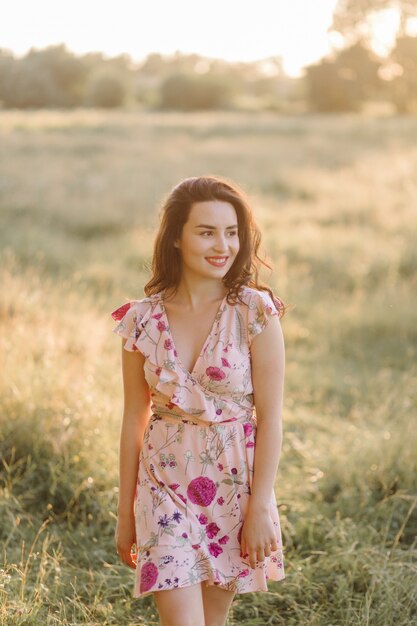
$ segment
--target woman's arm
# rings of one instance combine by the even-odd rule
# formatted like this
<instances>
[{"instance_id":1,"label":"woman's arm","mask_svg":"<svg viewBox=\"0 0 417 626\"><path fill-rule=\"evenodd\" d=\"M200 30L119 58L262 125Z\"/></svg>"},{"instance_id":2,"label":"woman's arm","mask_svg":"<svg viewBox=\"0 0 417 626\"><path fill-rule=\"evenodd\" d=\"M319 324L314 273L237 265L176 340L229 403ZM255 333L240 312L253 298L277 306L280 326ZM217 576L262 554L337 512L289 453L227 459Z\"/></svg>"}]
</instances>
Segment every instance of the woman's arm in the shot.
<instances>
[{"instance_id":1,"label":"woman's arm","mask_svg":"<svg viewBox=\"0 0 417 626\"><path fill-rule=\"evenodd\" d=\"M250 506L258 508L268 508L272 493L279 462L282 444L282 413L284 386L285 362L285 350L283 333L278 316L268 318L268 324L262 332L254 337L251 346L252 370L252 378L257 420L257 430L254 465L254 474L250 500Z\"/></svg>"},{"instance_id":2,"label":"woman's arm","mask_svg":"<svg viewBox=\"0 0 417 626\"><path fill-rule=\"evenodd\" d=\"M254 472L248 508L242 533L242 553L248 553L251 566L255 567L257 558L260 562L273 551L277 549L274 527L269 516L269 509L279 462L282 444L282 413L285 365L285 349L283 333L278 316L271 316L262 332L253 338L251 346L252 376L257 422L256 442L254 456Z\"/></svg>"},{"instance_id":3,"label":"woman's arm","mask_svg":"<svg viewBox=\"0 0 417 626\"><path fill-rule=\"evenodd\" d=\"M124 393L124 402L123 419L121 429L119 453L119 478L118 519L115 539L118 552L123 561L131 567L135 567L130 555L132 545L135 541L134 504L139 464L139 456L143 442L144 432L151 413L150 406L150 390L145 378L143 368L145 357L138 351L131 352L123 349L127 339L122 339L122 369Z\"/></svg>"}]
</instances>

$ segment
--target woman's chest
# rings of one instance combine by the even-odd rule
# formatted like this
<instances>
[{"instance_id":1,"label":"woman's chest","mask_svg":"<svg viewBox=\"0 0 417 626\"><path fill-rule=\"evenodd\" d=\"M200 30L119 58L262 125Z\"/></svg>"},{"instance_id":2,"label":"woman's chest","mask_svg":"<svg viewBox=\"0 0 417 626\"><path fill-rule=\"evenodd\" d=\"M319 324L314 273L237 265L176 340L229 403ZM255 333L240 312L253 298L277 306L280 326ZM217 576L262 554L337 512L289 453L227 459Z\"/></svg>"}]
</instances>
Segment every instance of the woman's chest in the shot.
<instances>
[{"instance_id":1,"label":"woman's chest","mask_svg":"<svg viewBox=\"0 0 417 626\"><path fill-rule=\"evenodd\" d=\"M145 362L145 375L150 386L156 387L160 376L169 380L175 380L177 384L187 389L189 394L203 390L226 396L246 395L252 392L250 351L248 345L246 329L243 316L238 307L228 305L223 308L204 341L204 345L196 360L192 371L186 367L173 341L167 319L158 314L154 320L157 324L153 332L149 329L150 346L149 353L152 357ZM204 333L198 333L193 336L204 340ZM152 350L152 345L156 347L156 351ZM186 335L184 339L186 344Z\"/></svg>"},{"instance_id":2,"label":"woman's chest","mask_svg":"<svg viewBox=\"0 0 417 626\"><path fill-rule=\"evenodd\" d=\"M216 330L221 320L218 302L213 306L209 306L204 311L187 313L165 306L165 311L168 316L166 319L168 328L169 337L175 350L175 355L185 370L190 373L194 372L197 363L202 354L209 346L213 334Z\"/></svg>"},{"instance_id":3,"label":"woman's chest","mask_svg":"<svg viewBox=\"0 0 417 626\"><path fill-rule=\"evenodd\" d=\"M251 366L250 351L248 346L246 334L242 316L237 307L230 307L220 321L219 325L214 330L202 353L196 368L195 375L199 383L206 388L223 394L248 393L252 390L251 381Z\"/></svg>"}]
</instances>

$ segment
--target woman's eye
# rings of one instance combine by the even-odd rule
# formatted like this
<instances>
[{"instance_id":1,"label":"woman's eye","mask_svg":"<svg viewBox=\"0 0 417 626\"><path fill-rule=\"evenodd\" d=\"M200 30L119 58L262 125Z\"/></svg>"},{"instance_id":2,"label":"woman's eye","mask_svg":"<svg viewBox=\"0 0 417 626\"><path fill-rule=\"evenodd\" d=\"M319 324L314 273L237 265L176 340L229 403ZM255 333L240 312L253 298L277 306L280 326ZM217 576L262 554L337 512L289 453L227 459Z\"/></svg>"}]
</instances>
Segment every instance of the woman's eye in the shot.
<instances>
[{"instance_id":1,"label":"woman's eye","mask_svg":"<svg viewBox=\"0 0 417 626\"><path fill-rule=\"evenodd\" d=\"M203 231L199 234L203 235L210 234L210 235L214 233L211 231ZM237 231L228 231L228 234L232 236L236 236L237 235Z\"/></svg>"}]
</instances>

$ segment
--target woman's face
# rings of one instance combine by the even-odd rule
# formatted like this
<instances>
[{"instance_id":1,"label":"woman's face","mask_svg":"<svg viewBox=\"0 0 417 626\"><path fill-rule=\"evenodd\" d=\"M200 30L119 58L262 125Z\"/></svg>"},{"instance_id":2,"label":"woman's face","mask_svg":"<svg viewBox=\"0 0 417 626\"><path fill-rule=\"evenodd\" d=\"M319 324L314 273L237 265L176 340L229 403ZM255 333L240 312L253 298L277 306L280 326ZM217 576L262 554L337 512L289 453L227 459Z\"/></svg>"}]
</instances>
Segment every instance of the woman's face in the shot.
<instances>
[{"instance_id":1,"label":"woman's face","mask_svg":"<svg viewBox=\"0 0 417 626\"><path fill-rule=\"evenodd\" d=\"M221 278L230 270L239 250L238 223L235 208L228 202L217 200L193 203L190 211L188 220L184 225L181 237L175 244L180 250L184 270L192 272L206 278Z\"/></svg>"}]
</instances>

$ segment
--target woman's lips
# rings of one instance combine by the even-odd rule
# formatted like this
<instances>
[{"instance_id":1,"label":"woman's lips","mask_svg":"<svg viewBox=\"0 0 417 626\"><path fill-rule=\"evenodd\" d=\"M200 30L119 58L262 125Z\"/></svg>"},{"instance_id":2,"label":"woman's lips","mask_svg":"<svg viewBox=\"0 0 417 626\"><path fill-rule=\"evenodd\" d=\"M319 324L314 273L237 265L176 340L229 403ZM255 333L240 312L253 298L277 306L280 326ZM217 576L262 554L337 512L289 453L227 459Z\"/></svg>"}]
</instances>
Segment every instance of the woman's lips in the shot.
<instances>
[{"instance_id":1,"label":"woman's lips","mask_svg":"<svg viewBox=\"0 0 417 626\"><path fill-rule=\"evenodd\" d=\"M218 267L222 267L227 263L228 257L206 257L206 260L212 265Z\"/></svg>"}]
</instances>

